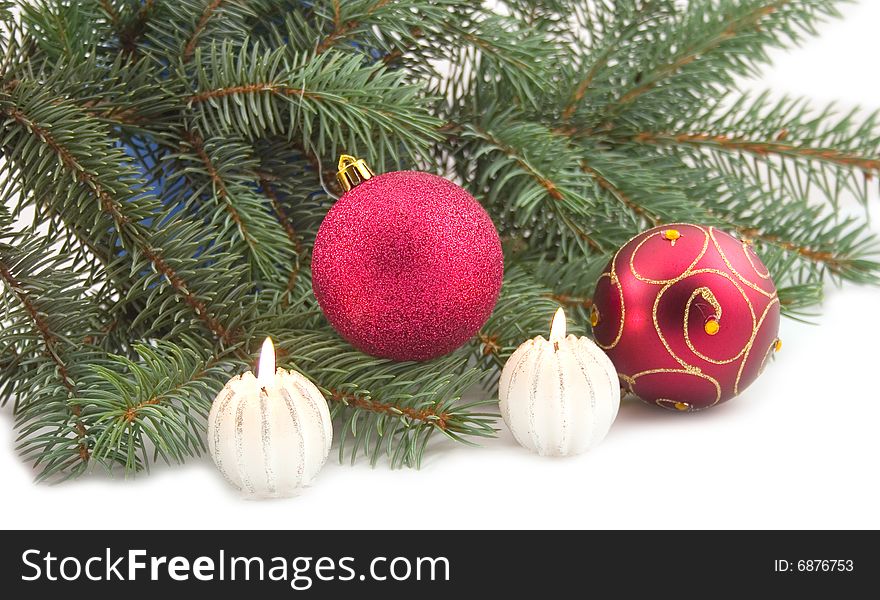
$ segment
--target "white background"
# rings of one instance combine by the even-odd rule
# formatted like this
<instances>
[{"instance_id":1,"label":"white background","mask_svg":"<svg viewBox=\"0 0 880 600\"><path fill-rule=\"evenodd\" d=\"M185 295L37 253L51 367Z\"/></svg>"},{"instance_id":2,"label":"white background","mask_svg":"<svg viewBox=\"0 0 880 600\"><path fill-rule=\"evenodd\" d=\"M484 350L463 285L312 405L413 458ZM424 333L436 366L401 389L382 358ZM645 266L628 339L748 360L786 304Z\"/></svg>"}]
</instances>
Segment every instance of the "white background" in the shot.
<instances>
[{"instance_id":1,"label":"white background","mask_svg":"<svg viewBox=\"0 0 880 600\"><path fill-rule=\"evenodd\" d=\"M877 467L880 451L880 386L877 382L880 290L848 286L829 291L818 327L783 320L784 349L762 377L739 398L707 412L686 415L669 413L628 398L605 442L587 455L565 459L540 458L518 447L506 431L477 450L441 440L428 454L423 469L392 471L382 464L372 470L366 462L340 465L332 457L313 486L294 499L255 502L241 500L206 458L177 467L157 466L152 475L126 480L97 474L58 486L35 485L31 468L17 457L10 407L0 410L0 527L9 528L641 528L880 528L880 481ZM876 68L880 2L863 0L859 5L845 7L845 19L822 26L822 36L789 53L774 52L775 63L762 80L743 85L814 98L817 105L830 101L880 108L880 81Z\"/></svg>"}]
</instances>

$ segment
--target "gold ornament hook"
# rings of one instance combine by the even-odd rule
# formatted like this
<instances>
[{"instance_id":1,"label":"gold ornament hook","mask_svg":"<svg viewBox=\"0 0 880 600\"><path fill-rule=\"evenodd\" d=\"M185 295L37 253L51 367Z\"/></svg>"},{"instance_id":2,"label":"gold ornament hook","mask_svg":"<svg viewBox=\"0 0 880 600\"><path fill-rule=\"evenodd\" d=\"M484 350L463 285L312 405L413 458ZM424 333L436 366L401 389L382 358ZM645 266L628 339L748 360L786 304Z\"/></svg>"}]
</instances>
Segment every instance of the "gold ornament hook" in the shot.
<instances>
[{"instance_id":1,"label":"gold ornament hook","mask_svg":"<svg viewBox=\"0 0 880 600\"><path fill-rule=\"evenodd\" d=\"M363 159L359 159L353 156L342 154L339 159L338 166L337 179L344 191L348 191L353 187L373 177L374 173Z\"/></svg>"}]
</instances>

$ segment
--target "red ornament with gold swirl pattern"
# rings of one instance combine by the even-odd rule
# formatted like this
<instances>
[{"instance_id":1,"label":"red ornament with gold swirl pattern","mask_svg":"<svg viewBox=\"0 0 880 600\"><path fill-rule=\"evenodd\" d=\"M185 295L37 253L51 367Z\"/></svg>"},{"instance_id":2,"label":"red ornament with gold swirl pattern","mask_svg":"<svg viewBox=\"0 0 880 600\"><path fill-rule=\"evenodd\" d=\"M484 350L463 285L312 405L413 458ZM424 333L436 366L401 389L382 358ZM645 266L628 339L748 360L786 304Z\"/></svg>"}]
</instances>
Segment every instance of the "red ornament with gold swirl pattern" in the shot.
<instances>
[{"instance_id":1,"label":"red ornament with gold swirl pattern","mask_svg":"<svg viewBox=\"0 0 880 600\"><path fill-rule=\"evenodd\" d=\"M647 402L673 410L686 411L708 408L736 396L758 377L772 353L781 347L778 332L780 318L779 301L773 279L747 240L740 240L718 229L690 224L675 224L656 227L639 234L618 250L598 280L591 316L596 343L610 356L625 387Z\"/></svg>"}]
</instances>

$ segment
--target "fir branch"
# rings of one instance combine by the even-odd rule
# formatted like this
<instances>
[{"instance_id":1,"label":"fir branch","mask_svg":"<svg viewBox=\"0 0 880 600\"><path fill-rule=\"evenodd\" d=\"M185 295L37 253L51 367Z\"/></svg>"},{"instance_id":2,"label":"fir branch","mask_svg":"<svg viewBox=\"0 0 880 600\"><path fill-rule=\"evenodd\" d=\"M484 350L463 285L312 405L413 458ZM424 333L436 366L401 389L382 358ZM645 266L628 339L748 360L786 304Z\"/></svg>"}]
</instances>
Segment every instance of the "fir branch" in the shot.
<instances>
[{"instance_id":1,"label":"fir branch","mask_svg":"<svg viewBox=\"0 0 880 600\"><path fill-rule=\"evenodd\" d=\"M545 189L548 196L552 199L558 201L563 200L563 194L559 191L559 186L548 177L544 175L533 166L511 146L502 141L490 132L478 127L473 127L473 131L487 142L494 146L512 160L531 178L541 187ZM587 240L591 247L598 248L598 246L593 240Z\"/></svg>"},{"instance_id":2,"label":"fir branch","mask_svg":"<svg viewBox=\"0 0 880 600\"><path fill-rule=\"evenodd\" d=\"M146 31L148 23L155 9L155 0L142 0L138 5L136 10L130 15L126 14L126 18L124 22L117 23L116 29L120 47L125 55L131 58L135 58L138 53L138 45Z\"/></svg>"},{"instance_id":3,"label":"fir branch","mask_svg":"<svg viewBox=\"0 0 880 600\"><path fill-rule=\"evenodd\" d=\"M210 332L220 341L230 345L233 341L233 334L214 316L210 312L206 304L191 291L187 283L166 261L159 251L146 245L140 249L149 261L183 299L193 312L205 325Z\"/></svg>"},{"instance_id":4,"label":"fir branch","mask_svg":"<svg viewBox=\"0 0 880 600\"><path fill-rule=\"evenodd\" d=\"M68 336L70 332L85 333L91 329L93 313L83 290L69 271L66 258L51 255L51 245L43 238L28 237L8 230L8 219L4 219L0 242L0 314L4 327L0 335L0 346L18 356L2 373L12 384L3 386L5 394L16 394L15 412L17 425L22 432L19 448L25 455L36 455L36 465L43 463L43 473L52 473L58 468L70 469L76 473L82 472L91 459L91 433L80 408L69 401L80 389L82 370L76 358L88 358L92 353L87 349L78 349ZM62 418L46 421L49 414Z\"/></svg>"},{"instance_id":5,"label":"fir branch","mask_svg":"<svg viewBox=\"0 0 880 600\"><path fill-rule=\"evenodd\" d=\"M764 93L753 99L746 94L725 98L682 120L657 129L666 132L657 145L699 157L710 156L713 162L706 165L722 173L745 180L769 190L777 186L793 197L809 197L813 190L818 191L836 208L842 194L851 194L867 206L869 194L868 184L877 171L876 157L880 154L880 126L877 113L862 115L857 109L838 117L833 105L815 112L805 100L784 98L772 102L769 93ZM636 134L650 141L655 134L645 131Z\"/></svg>"},{"instance_id":6,"label":"fir branch","mask_svg":"<svg viewBox=\"0 0 880 600\"><path fill-rule=\"evenodd\" d=\"M736 231L748 241L756 240L777 246L787 251L795 253L813 262L825 264L835 273L841 273L845 267L845 260L829 250L819 250L784 239L778 235L763 232L754 227L742 226L735 226Z\"/></svg>"},{"instance_id":7,"label":"fir branch","mask_svg":"<svg viewBox=\"0 0 880 600\"><path fill-rule=\"evenodd\" d=\"M511 18L486 12L472 5L457 7L461 20L442 19L437 25L438 30L448 41L422 50L426 59L445 60L452 56L449 75L435 77L440 80L433 93L443 98L454 99L452 106L471 97L486 94L496 95L503 90L504 106L521 105L541 110L541 90L553 87L553 66L567 59L553 42L549 32L534 28L525 27ZM467 23L467 27L460 25L460 21Z\"/></svg>"},{"instance_id":8,"label":"fir branch","mask_svg":"<svg viewBox=\"0 0 880 600\"><path fill-rule=\"evenodd\" d=\"M136 18L132 24L137 33L139 28L145 28L145 34L137 36L137 48L146 56L150 57L158 66L173 69L181 69L188 79L194 74L193 63L199 50L221 42L239 42L245 38L266 12L266 7L276 4L275 0L271 2L254 1L250 2L215 0L177 0L173 2L155 2L148 15Z\"/></svg>"},{"instance_id":9,"label":"fir branch","mask_svg":"<svg viewBox=\"0 0 880 600\"><path fill-rule=\"evenodd\" d=\"M205 149L204 141L197 133L185 132L184 138L189 147L193 150L205 169L212 183L216 195L223 205L226 211L243 237L246 244L255 250L256 241L248 231L247 226L235 205L232 201L225 182L220 176L216 167Z\"/></svg>"},{"instance_id":10,"label":"fir branch","mask_svg":"<svg viewBox=\"0 0 880 600\"><path fill-rule=\"evenodd\" d=\"M600 70L606 66L608 58L606 55L598 59L590 68L574 89L571 95L571 99L564 108L561 115L562 123L569 122L586 94L588 89Z\"/></svg>"},{"instance_id":11,"label":"fir branch","mask_svg":"<svg viewBox=\"0 0 880 600\"><path fill-rule=\"evenodd\" d=\"M821 272L817 273L816 268L826 269L833 275L859 282L877 281L877 269L880 265L876 259L880 254L880 246L876 235L869 232L864 224L858 224L854 218L841 218L819 208L769 195L764 190L750 190L735 186L731 192L718 194L719 199L709 211L717 224L738 233L746 240L759 243L765 250L762 255L778 286L807 281L821 281ZM796 257L801 265L784 262L778 264L768 261L768 247ZM757 198L761 198L760 216L749 219L749 225L742 224L741 212L754 213Z\"/></svg>"},{"instance_id":12,"label":"fir branch","mask_svg":"<svg viewBox=\"0 0 880 600\"><path fill-rule=\"evenodd\" d=\"M6 264L0 261L0 277L3 281L14 293L40 333L47 354L56 365L62 383L69 392L73 393L75 389L66 365L59 356L56 350L57 339L51 331L44 318L37 309L34 303L19 281L14 276ZM79 416L78 411L74 411L74 416ZM83 429L81 436L85 433Z\"/></svg>"},{"instance_id":13,"label":"fir branch","mask_svg":"<svg viewBox=\"0 0 880 600\"><path fill-rule=\"evenodd\" d=\"M261 174L258 179L261 191L269 201L275 214L283 228L288 238L293 245L298 255L302 255L304 251L302 240L283 206L277 193L269 180L266 176Z\"/></svg>"},{"instance_id":14,"label":"fir branch","mask_svg":"<svg viewBox=\"0 0 880 600\"><path fill-rule=\"evenodd\" d=\"M137 60L130 56L118 55L109 60L96 50L86 58L69 63L57 63L33 76L60 98L74 103L87 113L101 121L125 131L143 133L149 127L149 137L163 141L171 128L168 123L180 112L179 101L167 87L158 87L154 84L159 70L151 61L145 59Z\"/></svg>"},{"instance_id":15,"label":"fir branch","mask_svg":"<svg viewBox=\"0 0 880 600\"><path fill-rule=\"evenodd\" d=\"M641 132L632 139L638 143L665 145L690 145L698 147L707 147L732 152L744 152L766 158L775 155L802 160L825 162L835 165L859 169L866 172L873 171L880 173L880 158L851 153L833 148L812 148L788 144L781 140L752 140L728 136L721 134L716 135L701 133L663 133ZM784 136L782 131L779 136Z\"/></svg>"},{"instance_id":16,"label":"fir branch","mask_svg":"<svg viewBox=\"0 0 880 600\"><path fill-rule=\"evenodd\" d=\"M50 202L46 202L46 190L42 187L30 190L20 175L13 174L26 164L16 160L16 156L26 154L6 143L4 148L7 152L9 164L0 166L0 173L5 170L10 172L7 195L21 195L22 199L30 197L34 200L37 210L35 218L42 216L41 212L53 220L66 223L67 246L75 248L79 245L80 260L75 261L90 265L91 272L87 280L100 283L99 273L108 267L111 261L111 252L102 242L91 237L87 228L81 223L71 217L69 210L60 209ZM33 122L24 111L13 105L4 106L0 97L0 114L6 114L10 121L24 128L41 143L47 145L58 157L61 164L77 173L74 177L79 177L83 171L71 152L50 133L49 129ZM126 292L126 284L117 277L113 276L110 283L116 292ZM106 196L101 187L90 189L89 194L98 193L103 203ZM18 92L18 82L5 88L10 94ZM92 183L92 176L88 172L82 180L88 185ZM53 100L52 105L60 106L62 102Z\"/></svg>"},{"instance_id":17,"label":"fir branch","mask_svg":"<svg viewBox=\"0 0 880 600\"><path fill-rule=\"evenodd\" d=\"M316 54L320 54L326 51L344 39L360 26L361 20L351 18L343 22L342 15L342 8L340 0L333 0L333 28L317 45L315 50ZM390 0L375 0L373 4L369 6L363 16L364 19L368 19L375 13L384 7L389 4Z\"/></svg>"},{"instance_id":18,"label":"fir branch","mask_svg":"<svg viewBox=\"0 0 880 600\"><path fill-rule=\"evenodd\" d=\"M223 3L224 0L209 0L205 5L204 9L197 22L189 39L185 44L183 49L182 58L184 63L189 62L192 58L199 39L205 30L210 19L214 16L218 9Z\"/></svg>"},{"instance_id":19,"label":"fir branch","mask_svg":"<svg viewBox=\"0 0 880 600\"><path fill-rule=\"evenodd\" d=\"M430 361L419 363L397 362L369 357L351 348L335 335L309 332L293 332L280 343L279 362L292 367L310 377L322 390L332 406L335 417L341 426L338 433L340 459L348 452L353 462L362 450L374 464L385 453L393 466L418 466L427 441L435 432L465 443L468 437L484 437L494 435L493 424L497 415L473 410L488 403L461 404L460 399L465 390L485 377L486 371L467 367L466 352L461 351Z\"/></svg>"},{"instance_id":20,"label":"fir branch","mask_svg":"<svg viewBox=\"0 0 880 600\"><path fill-rule=\"evenodd\" d=\"M417 156L424 155L428 144L439 138L435 130L437 121L425 113L423 100L418 97L418 88L404 83L402 75L377 66L365 67L359 55L347 56L333 52L317 55L298 54L290 57L287 47L264 52L258 43L242 45L238 51L231 45L214 46L206 58L198 54L196 64L200 73L199 90L189 96L188 103L194 109L201 128L206 131L234 132L250 140L286 132L288 141L298 137L300 145L316 156L335 155L342 149L362 148L380 169L387 157L403 151ZM395 111L387 110L390 105L398 107Z\"/></svg>"},{"instance_id":21,"label":"fir branch","mask_svg":"<svg viewBox=\"0 0 880 600\"><path fill-rule=\"evenodd\" d=\"M628 209L644 220L648 222L651 226L655 226L661 223L661 219L649 209L637 203L622 190L589 164L586 160L582 160L580 164L582 170L596 181L600 188L606 191Z\"/></svg>"},{"instance_id":22,"label":"fir branch","mask_svg":"<svg viewBox=\"0 0 880 600\"><path fill-rule=\"evenodd\" d=\"M180 463L190 456L197 456L206 450L203 434L211 400L222 387L230 363L214 358L205 358L191 348L193 341L184 346L163 342L156 347L137 345L138 362L122 356L111 357L111 365L95 367L90 387L72 402L88 412L90 419L101 432L95 439L93 454L96 458L105 460L112 456L124 457L124 468L128 474L148 467L160 457L165 463ZM152 461L148 454L152 446Z\"/></svg>"},{"instance_id":23,"label":"fir branch","mask_svg":"<svg viewBox=\"0 0 880 600\"><path fill-rule=\"evenodd\" d=\"M295 261L295 245L272 217L256 187L259 176L255 173L258 163L251 147L240 140L211 138L204 141L198 133L186 131L184 135L183 151L178 157L192 192L187 202L193 213L203 215L206 221L216 224L220 237L228 240L233 250L238 251L238 245L242 246L240 252L247 257L252 266L255 278L265 281L277 280L279 267Z\"/></svg>"},{"instance_id":24,"label":"fir branch","mask_svg":"<svg viewBox=\"0 0 880 600\"><path fill-rule=\"evenodd\" d=\"M724 21L724 27L716 30L706 39L702 40L697 44L688 46L678 51L671 61L661 64L649 75L642 77L641 82L620 94L618 104L624 106L632 103L639 97L655 87L665 79L677 73L685 67L722 46L727 41L745 32L759 28L761 22L787 4L791 4L791 0L775 0L760 3L736 18Z\"/></svg>"},{"instance_id":25,"label":"fir branch","mask_svg":"<svg viewBox=\"0 0 880 600\"><path fill-rule=\"evenodd\" d=\"M299 262L296 262L290 270L287 278L287 282L282 295L282 307L286 308L290 305L292 296L296 288L300 281L300 276L302 272L302 268Z\"/></svg>"},{"instance_id":26,"label":"fir branch","mask_svg":"<svg viewBox=\"0 0 880 600\"><path fill-rule=\"evenodd\" d=\"M40 64L53 64L58 61L73 62L86 58L107 26L107 20L99 3L93 2L64 2L56 0L36 0L32 2L19 2L20 18L36 51L30 58L32 62Z\"/></svg>"},{"instance_id":27,"label":"fir branch","mask_svg":"<svg viewBox=\"0 0 880 600\"><path fill-rule=\"evenodd\" d=\"M138 203L128 202L124 203L114 196L109 187L109 177L101 177L83 165L86 158L94 160L94 156L79 156L56 136L36 119L29 116L21 107L0 105L0 113L4 113L34 141L47 147L57 159L59 167L81 185L80 193L84 196L91 196L97 201L100 213L111 218L116 231L124 245L129 244L147 258L158 273L162 274L174 290L179 294L194 313L221 342L228 343L232 341L230 332L211 314L206 304L194 294L189 285L164 256L162 252L151 244L140 221L153 214L148 205L143 212L137 212ZM71 227L77 227L74 215L62 215ZM118 163L126 163L121 153L112 153ZM65 114L56 110L52 116L62 118ZM19 86L15 91L18 95L24 91Z\"/></svg>"},{"instance_id":28,"label":"fir branch","mask_svg":"<svg viewBox=\"0 0 880 600\"><path fill-rule=\"evenodd\" d=\"M96 178L94 174L84 168L78 161L74 154L54 137L47 128L32 120L22 109L15 107L0 107L0 112L4 113L12 120L44 144L57 156L59 161L64 168L73 174L74 179L91 189L99 202L101 209L112 217L118 227L123 227L131 223L129 217L122 213L119 205L113 197Z\"/></svg>"},{"instance_id":29,"label":"fir branch","mask_svg":"<svg viewBox=\"0 0 880 600\"><path fill-rule=\"evenodd\" d=\"M462 125L459 135L462 139L479 141L483 149L476 157L483 160L491 159L492 169L486 172L483 180L473 184L487 186L479 192L488 195L491 202L502 198L520 209L513 227L521 228L531 223L542 207L558 217L566 231L592 251L601 251L603 245L591 231L586 230L587 214L592 202L583 192L581 178L567 170L567 166L576 161L563 139L539 125L516 121L503 114L492 119L484 118L483 122ZM521 148L536 149L538 139L546 145L543 149L528 157ZM548 200L542 204L538 202L543 196ZM523 185L522 179L528 180L529 185ZM557 235L547 239L551 243ZM490 175L494 182L489 184ZM504 197L511 193L511 198Z\"/></svg>"},{"instance_id":30,"label":"fir branch","mask_svg":"<svg viewBox=\"0 0 880 600\"><path fill-rule=\"evenodd\" d=\"M551 291L545 288L525 267L523 262L508 267L500 295L493 313L474 338L473 342L477 364L485 368L500 371L509 357L524 340L540 335L548 336L550 323L559 304ZM576 323L569 329L576 334L583 331L582 325ZM494 378L490 382L490 389L498 383Z\"/></svg>"},{"instance_id":31,"label":"fir branch","mask_svg":"<svg viewBox=\"0 0 880 600\"><path fill-rule=\"evenodd\" d=\"M579 67L583 75L578 74L579 80L570 93L561 114L561 122L565 124L569 123L582 104L584 97L597 80L610 71L607 67L609 62L613 62L626 46L645 43L640 37L645 31L661 23L675 13L676 7L669 1L651 1L636 3L623 3L611 12L601 5L595 7L595 14L588 10L584 11L579 7L574 7L575 15L588 36L588 44L584 44L582 39L567 28L560 34L564 36L572 36L570 42L574 55L580 63Z\"/></svg>"},{"instance_id":32,"label":"fir branch","mask_svg":"<svg viewBox=\"0 0 880 600\"><path fill-rule=\"evenodd\" d=\"M599 74L585 100L590 106L579 112L573 131L579 136L661 122L670 115L669 106L677 106L673 114L682 115L698 112L707 102L711 102L736 87L736 75L753 75L759 65L768 61L767 48L793 46L806 34L814 33L817 24L828 17L837 15L835 0L721 0L717 2L692 3L686 11L678 9L645 21L627 42L612 48L611 58L617 66ZM615 21L613 29L627 25ZM650 52L645 52L642 46L650 46Z\"/></svg>"}]
</instances>

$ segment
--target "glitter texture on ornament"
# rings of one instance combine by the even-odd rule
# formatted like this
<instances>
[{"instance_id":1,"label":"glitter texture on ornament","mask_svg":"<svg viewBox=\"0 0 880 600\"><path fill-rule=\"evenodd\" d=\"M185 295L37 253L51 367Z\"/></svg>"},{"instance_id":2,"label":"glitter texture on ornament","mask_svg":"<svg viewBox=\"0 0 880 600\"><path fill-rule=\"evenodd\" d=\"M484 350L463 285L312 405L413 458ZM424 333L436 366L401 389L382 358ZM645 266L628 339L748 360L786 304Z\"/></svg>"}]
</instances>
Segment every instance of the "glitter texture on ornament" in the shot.
<instances>
[{"instance_id":1,"label":"glitter texture on ornament","mask_svg":"<svg viewBox=\"0 0 880 600\"><path fill-rule=\"evenodd\" d=\"M424 172L400 171L371 176L354 186L337 201L321 225L315 243L312 266L314 294L331 325L354 346L372 355L399 360L426 360L452 351L474 336L494 309L503 278L503 257L499 237L489 215L468 192L444 178Z\"/></svg>"}]
</instances>

